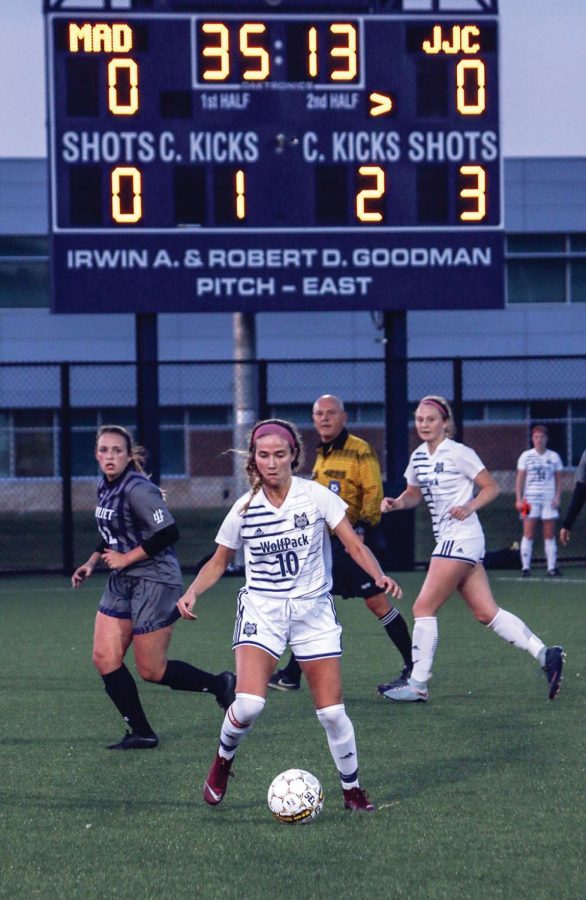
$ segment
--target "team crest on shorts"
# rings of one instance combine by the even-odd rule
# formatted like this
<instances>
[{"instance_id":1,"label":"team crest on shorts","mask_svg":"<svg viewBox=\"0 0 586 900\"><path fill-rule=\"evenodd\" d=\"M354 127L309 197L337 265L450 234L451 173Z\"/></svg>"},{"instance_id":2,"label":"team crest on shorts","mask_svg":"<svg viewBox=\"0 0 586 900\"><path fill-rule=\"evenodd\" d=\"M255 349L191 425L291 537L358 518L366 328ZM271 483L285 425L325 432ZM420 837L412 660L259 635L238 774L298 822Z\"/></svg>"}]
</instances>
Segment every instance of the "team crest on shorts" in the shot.
<instances>
[{"instance_id":1,"label":"team crest on shorts","mask_svg":"<svg viewBox=\"0 0 586 900\"><path fill-rule=\"evenodd\" d=\"M340 482L335 480L331 480L329 483L329 490L330 490L336 494L340 494L341 487L340 486Z\"/></svg>"},{"instance_id":2,"label":"team crest on shorts","mask_svg":"<svg viewBox=\"0 0 586 900\"><path fill-rule=\"evenodd\" d=\"M302 513L301 515L294 514L294 526L297 528L303 529L309 525L309 521L306 513Z\"/></svg>"},{"instance_id":3,"label":"team crest on shorts","mask_svg":"<svg viewBox=\"0 0 586 900\"><path fill-rule=\"evenodd\" d=\"M257 634L257 625L254 623L246 622L244 626L243 631L246 636L251 636Z\"/></svg>"}]
</instances>

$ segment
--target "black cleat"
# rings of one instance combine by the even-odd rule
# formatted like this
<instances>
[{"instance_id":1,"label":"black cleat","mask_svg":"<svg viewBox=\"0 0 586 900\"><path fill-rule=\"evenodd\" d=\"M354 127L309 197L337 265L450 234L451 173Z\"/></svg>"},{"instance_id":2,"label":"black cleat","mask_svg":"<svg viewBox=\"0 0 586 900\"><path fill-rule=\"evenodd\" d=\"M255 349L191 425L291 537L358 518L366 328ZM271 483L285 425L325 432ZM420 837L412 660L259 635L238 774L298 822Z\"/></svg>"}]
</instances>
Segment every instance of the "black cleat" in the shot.
<instances>
[{"instance_id":1,"label":"black cleat","mask_svg":"<svg viewBox=\"0 0 586 900\"><path fill-rule=\"evenodd\" d=\"M235 692L236 678L235 674L229 671L224 671L217 677L221 679L223 683L219 692L215 694L216 703L226 711L235 700Z\"/></svg>"},{"instance_id":2,"label":"black cleat","mask_svg":"<svg viewBox=\"0 0 586 900\"><path fill-rule=\"evenodd\" d=\"M403 668L399 676L392 680L386 683L377 685L377 690L379 694L384 695L384 692L392 688L399 687L407 683L412 672L413 664L403 666Z\"/></svg>"},{"instance_id":3,"label":"black cleat","mask_svg":"<svg viewBox=\"0 0 586 900\"><path fill-rule=\"evenodd\" d=\"M300 681L294 681L287 675L285 670L279 670L273 674L269 680L268 685L269 688L281 691L291 691L300 689Z\"/></svg>"},{"instance_id":4,"label":"black cleat","mask_svg":"<svg viewBox=\"0 0 586 900\"><path fill-rule=\"evenodd\" d=\"M546 649L545 662L543 669L546 675L549 686L549 691L548 698L553 701L559 692L561 684L563 667L566 655L561 646L554 646Z\"/></svg>"},{"instance_id":5,"label":"black cleat","mask_svg":"<svg viewBox=\"0 0 586 900\"><path fill-rule=\"evenodd\" d=\"M530 569L522 569L522 577L524 578L528 578L531 576L531 572Z\"/></svg>"},{"instance_id":6,"label":"black cleat","mask_svg":"<svg viewBox=\"0 0 586 900\"><path fill-rule=\"evenodd\" d=\"M556 567L547 571L549 572L547 573L549 577L561 577L561 571Z\"/></svg>"},{"instance_id":7,"label":"black cleat","mask_svg":"<svg viewBox=\"0 0 586 900\"><path fill-rule=\"evenodd\" d=\"M129 750L152 749L156 748L159 742L157 737L154 733L150 736L143 736L135 733L127 732L124 737L120 742L108 745L107 749L112 750Z\"/></svg>"}]
</instances>

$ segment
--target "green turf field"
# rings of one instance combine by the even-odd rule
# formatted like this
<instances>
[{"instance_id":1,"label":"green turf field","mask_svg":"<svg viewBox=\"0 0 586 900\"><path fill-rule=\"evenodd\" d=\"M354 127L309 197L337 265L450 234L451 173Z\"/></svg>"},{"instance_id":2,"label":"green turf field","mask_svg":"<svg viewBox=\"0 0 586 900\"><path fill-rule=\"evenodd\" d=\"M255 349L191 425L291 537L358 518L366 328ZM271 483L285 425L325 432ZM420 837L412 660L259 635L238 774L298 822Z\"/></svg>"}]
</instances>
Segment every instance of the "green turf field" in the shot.
<instances>
[{"instance_id":1,"label":"green turf field","mask_svg":"<svg viewBox=\"0 0 586 900\"><path fill-rule=\"evenodd\" d=\"M104 748L124 730L90 662L94 612L104 578L100 573L75 594L60 577L4 579L0 586L2 633L1 696L2 746L0 829L0 896L8 898L256 898L514 898L582 900L586 893L584 828L586 673L584 666L586 569L566 569L564 579L521 581L513 571L490 575L500 603L526 620L547 643L563 643L569 656L559 699L548 703L545 679L530 656L512 648L475 622L455 597L440 612L440 642L428 704L394 705L375 695L374 684L399 672L399 657L361 601L339 601L338 609L345 628L344 680L347 706L357 733L362 781L379 808L373 816L345 812L324 732L314 716L306 687L293 694L270 693L264 714L240 749L225 802L213 809L201 801L201 785L216 749L222 714L211 697L174 692L152 685L141 685L144 704L162 742L154 752L112 753ZM217 671L232 666L230 646L237 579L226 578L199 601L199 621L177 624L171 655ZM275 773L292 766L304 767L320 777L325 793L324 813L305 827L280 825L268 813L265 793ZM407 595L400 605L407 616L423 574L414 572L400 577Z\"/></svg>"}]
</instances>

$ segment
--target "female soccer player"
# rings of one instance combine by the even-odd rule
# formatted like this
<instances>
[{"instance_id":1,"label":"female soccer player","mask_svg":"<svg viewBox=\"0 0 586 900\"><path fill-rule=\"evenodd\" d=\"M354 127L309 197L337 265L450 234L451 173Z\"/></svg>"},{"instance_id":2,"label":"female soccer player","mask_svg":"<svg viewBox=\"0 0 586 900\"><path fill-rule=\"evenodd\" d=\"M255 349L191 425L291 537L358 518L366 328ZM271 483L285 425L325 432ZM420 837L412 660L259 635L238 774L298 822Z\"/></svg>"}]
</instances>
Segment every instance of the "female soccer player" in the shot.
<instances>
[{"instance_id":1,"label":"female soccer player","mask_svg":"<svg viewBox=\"0 0 586 900\"><path fill-rule=\"evenodd\" d=\"M395 701L427 701L429 681L438 640L437 612L456 589L476 618L505 640L535 657L546 673L549 686L549 699L553 700L559 692L564 658L563 648L556 646L547 648L521 619L496 605L482 561L485 542L477 511L495 499L499 492L497 484L473 450L452 440L455 430L450 406L442 396L426 396L420 401L415 414L416 431L423 442L412 454L405 473L408 488L397 498L384 498L381 507L382 512L411 509L424 498L430 510L436 544L424 583L414 605L413 654L414 668L407 684L391 688L383 695ZM474 496L475 485L479 492Z\"/></svg>"},{"instance_id":2,"label":"female soccer player","mask_svg":"<svg viewBox=\"0 0 586 900\"><path fill-rule=\"evenodd\" d=\"M341 779L345 808L369 812L375 810L366 792L359 786L356 743L353 727L343 705L340 667L341 631L331 594L331 557L328 527L338 536L354 559L381 589L398 598L403 594L396 581L385 575L371 552L355 532L345 514L346 502L321 485L292 475L301 462L301 442L295 427L284 420L270 419L258 423L252 431L246 467L251 487L250 493L238 499L220 527L216 540L218 548L177 604L183 618L194 619L193 609L198 596L217 582L234 557L236 550L244 544L246 585L239 591L233 645L235 652L237 679L235 700L226 713L220 735L220 745L205 782L203 796L208 804L217 805L224 797L236 748L252 727L265 705L269 679L288 642L301 666L311 691L318 719L326 731L329 747Z\"/></svg>"},{"instance_id":3,"label":"female soccer player","mask_svg":"<svg viewBox=\"0 0 586 900\"><path fill-rule=\"evenodd\" d=\"M74 571L71 584L76 589L90 576L98 562L103 561L111 571L97 613L94 632L93 661L103 680L106 692L130 728L122 740L107 747L115 750L148 749L158 746L158 738L146 718L134 679L124 663L126 653L132 642L137 669L143 679L181 690L213 693L222 708L227 709L234 697L235 676L228 671L216 676L181 661L166 659L173 627L179 616L175 605L183 590L181 573L173 545L178 540L179 532L158 487L151 483L143 471L144 450L134 445L127 430L117 425L105 425L97 433L95 455L104 477L99 481L96 520L102 541L86 562Z\"/></svg>"},{"instance_id":4,"label":"female soccer player","mask_svg":"<svg viewBox=\"0 0 586 900\"><path fill-rule=\"evenodd\" d=\"M561 492L561 473L564 466L558 453L547 448L548 432L544 425L536 425L532 428L531 437L533 447L521 453L517 465L516 488L516 509L521 513L527 509L526 515L522 515L523 531L520 549L523 577L530 577L534 534L537 521L542 520L543 536L548 575L554 577L561 575L557 566L557 548L555 536L555 523L559 515Z\"/></svg>"}]
</instances>

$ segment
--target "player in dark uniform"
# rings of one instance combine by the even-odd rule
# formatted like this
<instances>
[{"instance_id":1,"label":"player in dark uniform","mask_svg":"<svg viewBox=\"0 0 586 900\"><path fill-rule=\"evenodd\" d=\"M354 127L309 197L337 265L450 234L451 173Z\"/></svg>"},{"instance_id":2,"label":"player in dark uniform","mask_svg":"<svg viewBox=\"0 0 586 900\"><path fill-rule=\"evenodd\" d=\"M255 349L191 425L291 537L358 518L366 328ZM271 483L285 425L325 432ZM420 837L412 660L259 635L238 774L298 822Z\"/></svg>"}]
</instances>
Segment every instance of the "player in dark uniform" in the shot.
<instances>
[{"instance_id":1,"label":"player in dark uniform","mask_svg":"<svg viewBox=\"0 0 586 900\"><path fill-rule=\"evenodd\" d=\"M377 554L377 527L381 517L380 506L383 495L382 477L375 450L365 441L346 430L347 417L342 400L334 395L324 394L315 401L312 412L313 422L321 440L317 452L312 474L313 479L341 497L348 505L348 518L355 531L373 552ZM370 611L375 615L403 659L403 667L399 676L378 686L378 690L381 694L390 687L406 683L412 671L411 638L406 622L400 612L380 590L373 579L364 578L364 573L347 552L335 535L332 539L333 577L333 592L345 598L362 597ZM301 668L292 653L288 663L271 677L269 687L283 692L300 688Z\"/></svg>"},{"instance_id":2,"label":"player in dark uniform","mask_svg":"<svg viewBox=\"0 0 586 900\"><path fill-rule=\"evenodd\" d=\"M586 449L582 455L579 461L575 476L575 483L569 507L565 515L560 532L560 537L561 543L565 546L569 543L574 523L586 501Z\"/></svg>"},{"instance_id":3,"label":"player in dark uniform","mask_svg":"<svg viewBox=\"0 0 586 900\"><path fill-rule=\"evenodd\" d=\"M174 624L179 617L176 605L183 592L181 572L173 546L179 538L178 529L159 488L150 481L143 471L144 451L133 445L130 434L119 425L107 425L99 429L96 442L96 457L104 477L99 481L96 520L102 541L86 562L74 571L71 584L77 589L91 574L98 562L103 561L111 571L97 613L94 632L93 661L103 680L106 692L130 728L120 742L110 745L108 749L148 749L158 746L158 737L149 724L140 701L135 680L124 664L125 654L132 643L138 672L144 680L165 685L176 690L212 693L223 710L234 701L235 676L230 672L213 675L180 660L167 660L167 653Z\"/></svg>"}]
</instances>

